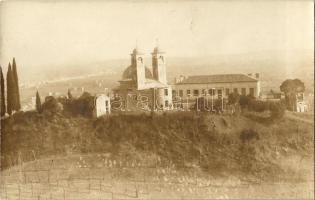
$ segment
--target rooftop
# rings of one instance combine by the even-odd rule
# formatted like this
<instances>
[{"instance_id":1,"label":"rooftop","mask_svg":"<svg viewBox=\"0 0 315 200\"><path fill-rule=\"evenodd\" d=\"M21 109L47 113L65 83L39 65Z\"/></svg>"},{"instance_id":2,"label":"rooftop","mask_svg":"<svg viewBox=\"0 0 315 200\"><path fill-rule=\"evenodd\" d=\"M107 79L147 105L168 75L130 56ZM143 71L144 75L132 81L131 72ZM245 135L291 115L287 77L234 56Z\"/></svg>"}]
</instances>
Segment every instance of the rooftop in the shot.
<instances>
[{"instance_id":1,"label":"rooftop","mask_svg":"<svg viewBox=\"0 0 315 200\"><path fill-rule=\"evenodd\" d=\"M242 82L255 82L259 81L257 79L244 74L217 74L215 75L205 75L189 76L180 82L175 84L195 84L214 83L223 83Z\"/></svg>"}]
</instances>

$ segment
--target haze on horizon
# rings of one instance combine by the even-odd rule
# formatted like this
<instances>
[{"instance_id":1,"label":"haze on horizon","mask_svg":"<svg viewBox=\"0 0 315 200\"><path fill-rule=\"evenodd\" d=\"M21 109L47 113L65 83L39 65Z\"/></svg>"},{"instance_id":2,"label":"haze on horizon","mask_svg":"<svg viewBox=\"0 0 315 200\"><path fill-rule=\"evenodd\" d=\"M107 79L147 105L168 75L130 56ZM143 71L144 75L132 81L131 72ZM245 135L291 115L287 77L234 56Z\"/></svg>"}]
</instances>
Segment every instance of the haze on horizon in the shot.
<instances>
[{"instance_id":1,"label":"haze on horizon","mask_svg":"<svg viewBox=\"0 0 315 200\"><path fill-rule=\"evenodd\" d=\"M313 26L313 0L264 1L260 0L256 1L245 0L235 1L159 1L155 2L135 1L63 1L12 1L0 1L0 64L5 70L12 57L16 57L20 71L31 71L39 68L45 70L52 66L63 66L103 61L109 59L129 59L129 54L136 45L140 48L149 56L156 43L157 38L161 47L166 50L168 57L204 57L216 55L246 54L253 52L269 51L287 53L298 51L305 52L313 52L314 37ZM290 63L291 56L286 56L286 63Z\"/></svg>"}]
</instances>

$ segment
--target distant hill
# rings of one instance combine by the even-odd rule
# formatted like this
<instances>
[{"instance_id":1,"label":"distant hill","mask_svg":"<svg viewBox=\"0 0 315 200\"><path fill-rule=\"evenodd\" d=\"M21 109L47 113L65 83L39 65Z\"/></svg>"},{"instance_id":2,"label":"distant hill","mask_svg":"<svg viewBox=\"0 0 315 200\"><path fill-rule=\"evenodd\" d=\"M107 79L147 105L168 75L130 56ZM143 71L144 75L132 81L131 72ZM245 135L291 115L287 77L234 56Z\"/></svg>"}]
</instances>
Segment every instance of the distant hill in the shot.
<instances>
[{"instance_id":1,"label":"distant hill","mask_svg":"<svg viewBox=\"0 0 315 200\"><path fill-rule=\"evenodd\" d=\"M216 74L233 73L260 73L262 82L262 89L266 91L271 89L278 90L281 83L288 78L300 78L306 85L307 91L313 91L314 85L313 79L314 75L313 55L313 51L299 51L285 52L275 51L271 52L270 51L253 53L229 55L218 55L203 57L187 57L183 58L179 57L167 57L167 76L169 81L173 81L175 76L184 75ZM72 77L90 74L96 74L102 72L103 79L111 80L115 82L119 80L124 69L129 65L130 61L127 59L120 59L101 61L90 63L75 64L66 66L52 66L49 70L43 71L39 68L35 70L35 73L29 74L26 72L22 76L24 80L29 80L33 81L38 80L45 80L60 79L66 77ZM146 57L145 62L149 68L151 65L151 61L150 57Z\"/></svg>"}]
</instances>

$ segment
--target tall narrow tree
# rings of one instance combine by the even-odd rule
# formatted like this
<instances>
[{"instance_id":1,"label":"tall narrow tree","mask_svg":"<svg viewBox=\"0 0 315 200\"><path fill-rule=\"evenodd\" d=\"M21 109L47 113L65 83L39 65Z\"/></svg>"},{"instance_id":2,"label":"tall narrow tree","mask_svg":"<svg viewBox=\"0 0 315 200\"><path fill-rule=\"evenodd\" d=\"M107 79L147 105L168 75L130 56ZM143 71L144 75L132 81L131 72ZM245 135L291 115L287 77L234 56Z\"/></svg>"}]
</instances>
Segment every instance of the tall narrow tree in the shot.
<instances>
[{"instance_id":1,"label":"tall narrow tree","mask_svg":"<svg viewBox=\"0 0 315 200\"><path fill-rule=\"evenodd\" d=\"M13 58L12 69L13 76L15 85L14 86L14 92L16 97L14 103L13 110L19 111L21 107L20 101L19 84L17 70L15 59L16 58Z\"/></svg>"},{"instance_id":2,"label":"tall narrow tree","mask_svg":"<svg viewBox=\"0 0 315 200\"><path fill-rule=\"evenodd\" d=\"M72 99L73 97L71 93L70 89L68 89L68 99Z\"/></svg>"},{"instance_id":3,"label":"tall narrow tree","mask_svg":"<svg viewBox=\"0 0 315 200\"><path fill-rule=\"evenodd\" d=\"M40 114L42 111L42 106L40 97L38 91L36 93L36 109Z\"/></svg>"},{"instance_id":4,"label":"tall narrow tree","mask_svg":"<svg viewBox=\"0 0 315 200\"><path fill-rule=\"evenodd\" d=\"M11 66L10 62L8 66L7 77L7 112L10 116L12 113L12 112L14 104L15 99L14 96L15 96L14 93L14 86L15 88L14 83L15 85L14 80L14 79L11 67Z\"/></svg>"},{"instance_id":5,"label":"tall narrow tree","mask_svg":"<svg viewBox=\"0 0 315 200\"><path fill-rule=\"evenodd\" d=\"M0 107L1 111L1 117L5 115L6 111L5 100L5 89L4 82L4 78L2 70L2 68L0 65L0 77L1 81L0 79L1 89L1 109Z\"/></svg>"}]
</instances>

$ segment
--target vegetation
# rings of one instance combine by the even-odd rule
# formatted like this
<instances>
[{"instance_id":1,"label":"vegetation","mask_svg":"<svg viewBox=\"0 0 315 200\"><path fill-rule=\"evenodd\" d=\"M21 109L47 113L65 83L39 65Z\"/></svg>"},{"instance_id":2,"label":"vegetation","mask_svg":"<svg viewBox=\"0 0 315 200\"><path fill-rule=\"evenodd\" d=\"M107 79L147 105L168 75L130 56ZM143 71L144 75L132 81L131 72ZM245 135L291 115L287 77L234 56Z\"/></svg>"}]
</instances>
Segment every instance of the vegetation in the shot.
<instances>
[{"instance_id":1,"label":"vegetation","mask_svg":"<svg viewBox=\"0 0 315 200\"><path fill-rule=\"evenodd\" d=\"M73 98L70 92L68 94L68 98L59 99L59 100L63 105L65 112L66 112L71 115L81 115L87 117L91 117L93 116L94 104L94 99L95 97L90 94L91 93L85 92L78 98Z\"/></svg>"},{"instance_id":2,"label":"vegetation","mask_svg":"<svg viewBox=\"0 0 315 200\"><path fill-rule=\"evenodd\" d=\"M20 100L19 85L17 69L16 64L15 58L13 58L12 69L13 76L15 85L14 86L14 92L16 96L14 100L15 101L14 104L14 110L19 111L21 108Z\"/></svg>"},{"instance_id":3,"label":"vegetation","mask_svg":"<svg viewBox=\"0 0 315 200\"><path fill-rule=\"evenodd\" d=\"M56 100L58 99L56 99L52 96L48 96L45 98L45 102L42 104L42 108L43 112L50 114L55 114L61 112L63 109L62 105Z\"/></svg>"},{"instance_id":4,"label":"vegetation","mask_svg":"<svg viewBox=\"0 0 315 200\"><path fill-rule=\"evenodd\" d=\"M32 112L20 112L1 121L3 129L2 136L2 158L1 162L5 168L15 164L18 152L22 152L22 161L33 160L33 151L38 158L53 155L65 155L75 153L109 153L114 159L135 160L154 165L155 163L148 160L144 155L151 155L160 159L162 165L174 164L176 168L181 169L188 167L197 167L205 172L216 176L226 174L262 176L267 177L282 172L274 156L277 149L289 149L292 153L307 154L312 150L312 126L307 124L301 125L297 122L288 121L284 118L275 124L266 125L244 117L210 115L205 113L185 112L158 114L122 114L112 115L97 119L87 118L80 115L75 116L69 115L67 111L45 112L45 109L54 108L56 104L53 98L46 99L43 107L44 113ZM287 150L282 152L284 157Z\"/></svg>"},{"instance_id":5,"label":"vegetation","mask_svg":"<svg viewBox=\"0 0 315 200\"><path fill-rule=\"evenodd\" d=\"M230 105L234 105L238 104L240 100L240 95L236 92L232 92L234 93L230 93L228 97L228 102Z\"/></svg>"},{"instance_id":6,"label":"vegetation","mask_svg":"<svg viewBox=\"0 0 315 200\"><path fill-rule=\"evenodd\" d=\"M12 114L12 110L13 112L15 106L14 105L16 97L16 95L14 91L15 89L15 84L13 75L11 67L11 64L9 63L7 74L7 112L10 116Z\"/></svg>"},{"instance_id":7,"label":"vegetation","mask_svg":"<svg viewBox=\"0 0 315 200\"><path fill-rule=\"evenodd\" d=\"M1 117L3 117L4 116L6 112L5 97L5 93L4 78L2 70L2 68L0 65L0 77L1 91L0 89L1 95L0 93L1 97L0 99L1 103Z\"/></svg>"},{"instance_id":8,"label":"vegetation","mask_svg":"<svg viewBox=\"0 0 315 200\"><path fill-rule=\"evenodd\" d=\"M37 112L41 113L42 111L42 106L40 97L38 91L36 93L36 108Z\"/></svg>"},{"instance_id":9,"label":"vegetation","mask_svg":"<svg viewBox=\"0 0 315 200\"><path fill-rule=\"evenodd\" d=\"M16 64L14 57L13 59L13 63L12 68L10 62L8 66L7 77L7 91L6 89L7 95L7 108L6 110L9 115L11 115L13 111L18 111L21 109L20 98L19 90L18 79ZM5 107L4 100L5 102L4 91L4 81L2 72L2 68L1 70L1 116L5 116Z\"/></svg>"},{"instance_id":10,"label":"vegetation","mask_svg":"<svg viewBox=\"0 0 315 200\"><path fill-rule=\"evenodd\" d=\"M68 99L72 99L73 98L73 94L72 96L71 92L69 88L67 93Z\"/></svg>"},{"instance_id":11,"label":"vegetation","mask_svg":"<svg viewBox=\"0 0 315 200\"><path fill-rule=\"evenodd\" d=\"M285 93L286 106L288 110L294 110L296 102L296 96L297 94L305 91L305 87L303 82L301 80L297 79L287 79L281 84L280 89L281 91Z\"/></svg>"}]
</instances>

